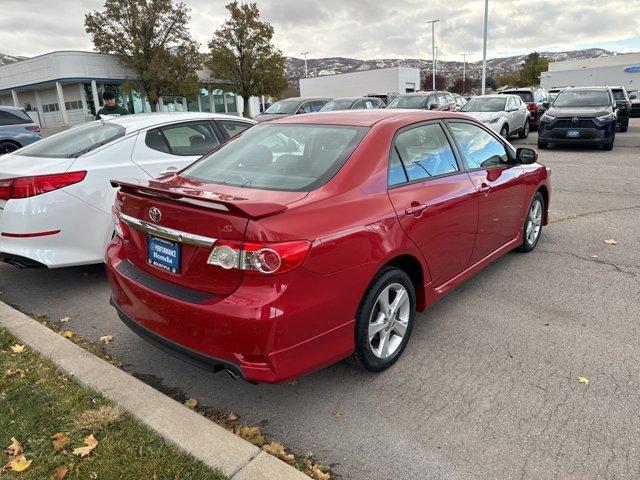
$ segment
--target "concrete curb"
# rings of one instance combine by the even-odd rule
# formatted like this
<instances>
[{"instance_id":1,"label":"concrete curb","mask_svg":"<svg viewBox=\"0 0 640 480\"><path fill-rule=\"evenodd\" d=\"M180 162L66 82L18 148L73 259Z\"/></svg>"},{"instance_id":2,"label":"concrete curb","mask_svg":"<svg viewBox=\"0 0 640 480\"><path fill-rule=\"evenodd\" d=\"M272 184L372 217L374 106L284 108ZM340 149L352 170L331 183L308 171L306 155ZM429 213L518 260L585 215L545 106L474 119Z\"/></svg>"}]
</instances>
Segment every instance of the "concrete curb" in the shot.
<instances>
[{"instance_id":1,"label":"concrete curb","mask_svg":"<svg viewBox=\"0 0 640 480\"><path fill-rule=\"evenodd\" d=\"M153 431L185 452L212 468L218 469L232 480L309 480L309 477L280 460L163 394L107 362L95 356L36 321L0 301L0 325L32 348L51 360L58 369L82 385L100 393L125 409L134 417Z\"/></svg>"}]
</instances>

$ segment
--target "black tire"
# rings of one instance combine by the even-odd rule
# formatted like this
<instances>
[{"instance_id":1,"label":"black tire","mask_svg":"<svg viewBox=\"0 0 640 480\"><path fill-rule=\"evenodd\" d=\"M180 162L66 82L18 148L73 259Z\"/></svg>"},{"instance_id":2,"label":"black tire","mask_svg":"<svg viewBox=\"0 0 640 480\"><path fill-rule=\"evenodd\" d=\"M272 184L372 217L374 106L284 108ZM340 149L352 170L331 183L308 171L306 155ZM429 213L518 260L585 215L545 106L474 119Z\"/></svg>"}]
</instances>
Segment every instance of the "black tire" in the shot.
<instances>
[{"instance_id":1,"label":"black tire","mask_svg":"<svg viewBox=\"0 0 640 480\"><path fill-rule=\"evenodd\" d=\"M384 267L373 279L363 297L355 317L355 350L347 361L354 366L372 372L379 372L385 370L395 363L402 354L410 337L416 314L416 299L414 286L410 278L403 270L393 267ZM408 292L409 310L405 333L395 351L386 358L381 358L374 354L369 337L369 328L372 316L377 308L377 302L379 297L384 290L393 285L400 285Z\"/></svg>"},{"instance_id":2,"label":"black tire","mask_svg":"<svg viewBox=\"0 0 640 480\"><path fill-rule=\"evenodd\" d=\"M0 141L0 155L10 153L20 148L20 145L10 141Z\"/></svg>"},{"instance_id":3,"label":"black tire","mask_svg":"<svg viewBox=\"0 0 640 480\"><path fill-rule=\"evenodd\" d=\"M538 190L533 198L527 211L523 227L523 243L516 249L520 252L527 253L535 249L542 234L545 206L544 198ZM539 202L541 215L540 219L539 230L533 241L528 240L527 229L529 224L532 220L532 214L535 202Z\"/></svg>"},{"instance_id":4,"label":"black tire","mask_svg":"<svg viewBox=\"0 0 640 480\"><path fill-rule=\"evenodd\" d=\"M546 149L548 148L548 144L545 142L541 142L543 141L538 140L537 146L538 144L538 149Z\"/></svg>"},{"instance_id":5,"label":"black tire","mask_svg":"<svg viewBox=\"0 0 640 480\"><path fill-rule=\"evenodd\" d=\"M606 151L610 151L613 149L615 138L615 133L614 133L611 138L610 142L607 143L602 145L602 150Z\"/></svg>"},{"instance_id":6,"label":"black tire","mask_svg":"<svg viewBox=\"0 0 640 480\"><path fill-rule=\"evenodd\" d=\"M509 129L508 124L504 124L500 131L500 136L501 136L506 139L508 139L509 133Z\"/></svg>"},{"instance_id":7,"label":"black tire","mask_svg":"<svg viewBox=\"0 0 640 480\"><path fill-rule=\"evenodd\" d=\"M524 139L528 138L530 130L530 122L527 118L523 127L523 128L519 133L518 135L520 139Z\"/></svg>"},{"instance_id":8,"label":"black tire","mask_svg":"<svg viewBox=\"0 0 640 480\"><path fill-rule=\"evenodd\" d=\"M628 131L629 121L629 119L624 120L626 121L620 123L620 132L624 133Z\"/></svg>"}]
</instances>

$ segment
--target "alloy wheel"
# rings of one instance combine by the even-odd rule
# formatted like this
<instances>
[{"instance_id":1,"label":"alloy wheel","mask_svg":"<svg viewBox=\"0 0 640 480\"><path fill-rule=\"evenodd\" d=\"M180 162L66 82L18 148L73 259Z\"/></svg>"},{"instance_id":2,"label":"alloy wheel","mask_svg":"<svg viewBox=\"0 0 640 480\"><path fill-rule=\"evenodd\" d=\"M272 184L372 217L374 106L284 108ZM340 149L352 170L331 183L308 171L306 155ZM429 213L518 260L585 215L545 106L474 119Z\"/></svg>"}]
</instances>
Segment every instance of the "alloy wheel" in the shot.
<instances>
[{"instance_id":1,"label":"alloy wheel","mask_svg":"<svg viewBox=\"0 0 640 480\"><path fill-rule=\"evenodd\" d=\"M12 152L18 149L18 147L12 143L6 142L8 143L0 144L0 155L7 154Z\"/></svg>"},{"instance_id":2,"label":"alloy wheel","mask_svg":"<svg viewBox=\"0 0 640 480\"><path fill-rule=\"evenodd\" d=\"M411 304L408 292L404 286L398 283L392 283L385 288L378 297L370 317L368 330L369 344L372 353L378 358L385 359L391 357L398 350L406 334L411 312Z\"/></svg>"},{"instance_id":3,"label":"alloy wheel","mask_svg":"<svg viewBox=\"0 0 640 480\"><path fill-rule=\"evenodd\" d=\"M542 205L540 201L536 199L532 204L529 213L525 233L526 240L529 245L534 245L537 241L541 231L542 226L542 222L543 210Z\"/></svg>"}]
</instances>

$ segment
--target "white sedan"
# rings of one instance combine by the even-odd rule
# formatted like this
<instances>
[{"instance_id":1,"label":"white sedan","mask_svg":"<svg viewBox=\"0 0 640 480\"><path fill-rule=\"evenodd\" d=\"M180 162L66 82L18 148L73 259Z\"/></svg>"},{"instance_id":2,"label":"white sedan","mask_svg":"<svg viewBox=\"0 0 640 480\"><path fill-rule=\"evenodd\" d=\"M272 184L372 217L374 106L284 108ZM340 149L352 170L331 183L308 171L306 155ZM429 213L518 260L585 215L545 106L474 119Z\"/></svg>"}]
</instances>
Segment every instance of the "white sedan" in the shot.
<instances>
[{"instance_id":1,"label":"white sedan","mask_svg":"<svg viewBox=\"0 0 640 480\"><path fill-rule=\"evenodd\" d=\"M518 134L519 138L523 139L527 138L530 130L530 114L526 105L518 95L503 95L500 94L480 96L471 98L459 111L464 113L480 121L498 133L504 138L508 138L513 135Z\"/></svg>"},{"instance_id":2,"label":"white sedan","mask_svg":"<svg viewBox=\"0 0 640 480\"><path fill-rule=\"evenodd\" d=\"M213 148L255 124L254 121L234 116L204 113L152 113L109 118L81 125L42 140L0 158L0 260L21 267L61 267L103 262L104 248L113 236L112 208L117 191L109 184L112 178L153 178L179 171Z\"/></svg>"}]
</instances>

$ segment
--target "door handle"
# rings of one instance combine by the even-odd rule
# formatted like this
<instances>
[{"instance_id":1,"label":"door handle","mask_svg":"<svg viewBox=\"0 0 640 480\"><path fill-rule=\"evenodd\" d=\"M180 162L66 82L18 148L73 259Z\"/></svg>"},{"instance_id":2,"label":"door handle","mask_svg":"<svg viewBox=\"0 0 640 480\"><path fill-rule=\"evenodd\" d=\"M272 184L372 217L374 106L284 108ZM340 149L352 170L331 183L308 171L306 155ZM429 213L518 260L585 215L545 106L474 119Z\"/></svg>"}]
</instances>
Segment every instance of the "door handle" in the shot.
<instances>
[{"instance_id":1,"label":"door handle","mask_svg":"<svg viewBox=\"0 0 640 480\"><path fill-rule=\"evenodd\" d=\"M419 216L424 210L428 208L428 204L420 204L417 202L412 202L411 207L407 208L405 211L405 215L410 215Z\"/></svg>"},{"instance_id":2,"label":"door handle","mask_svg":"<svg viewBox=\"0 0 640 480\"><path fill-rule=\"evenodd\" d=\"M492 188L490 185L485 182L483 182L478 188L478 192L484 194L485 196L489 194Z\"/></svg>"},{"instance_id":3,"label":"door handle","mask_svg":"<svg viewBox=\"0 0 640 480\"><path fill-rule=\"evenodd\" d=\"M162 176L175 173L179 170L178 169L177 167L167 167L167 169L161 172L160 175Z\"/></svg>"}]
</instances>

